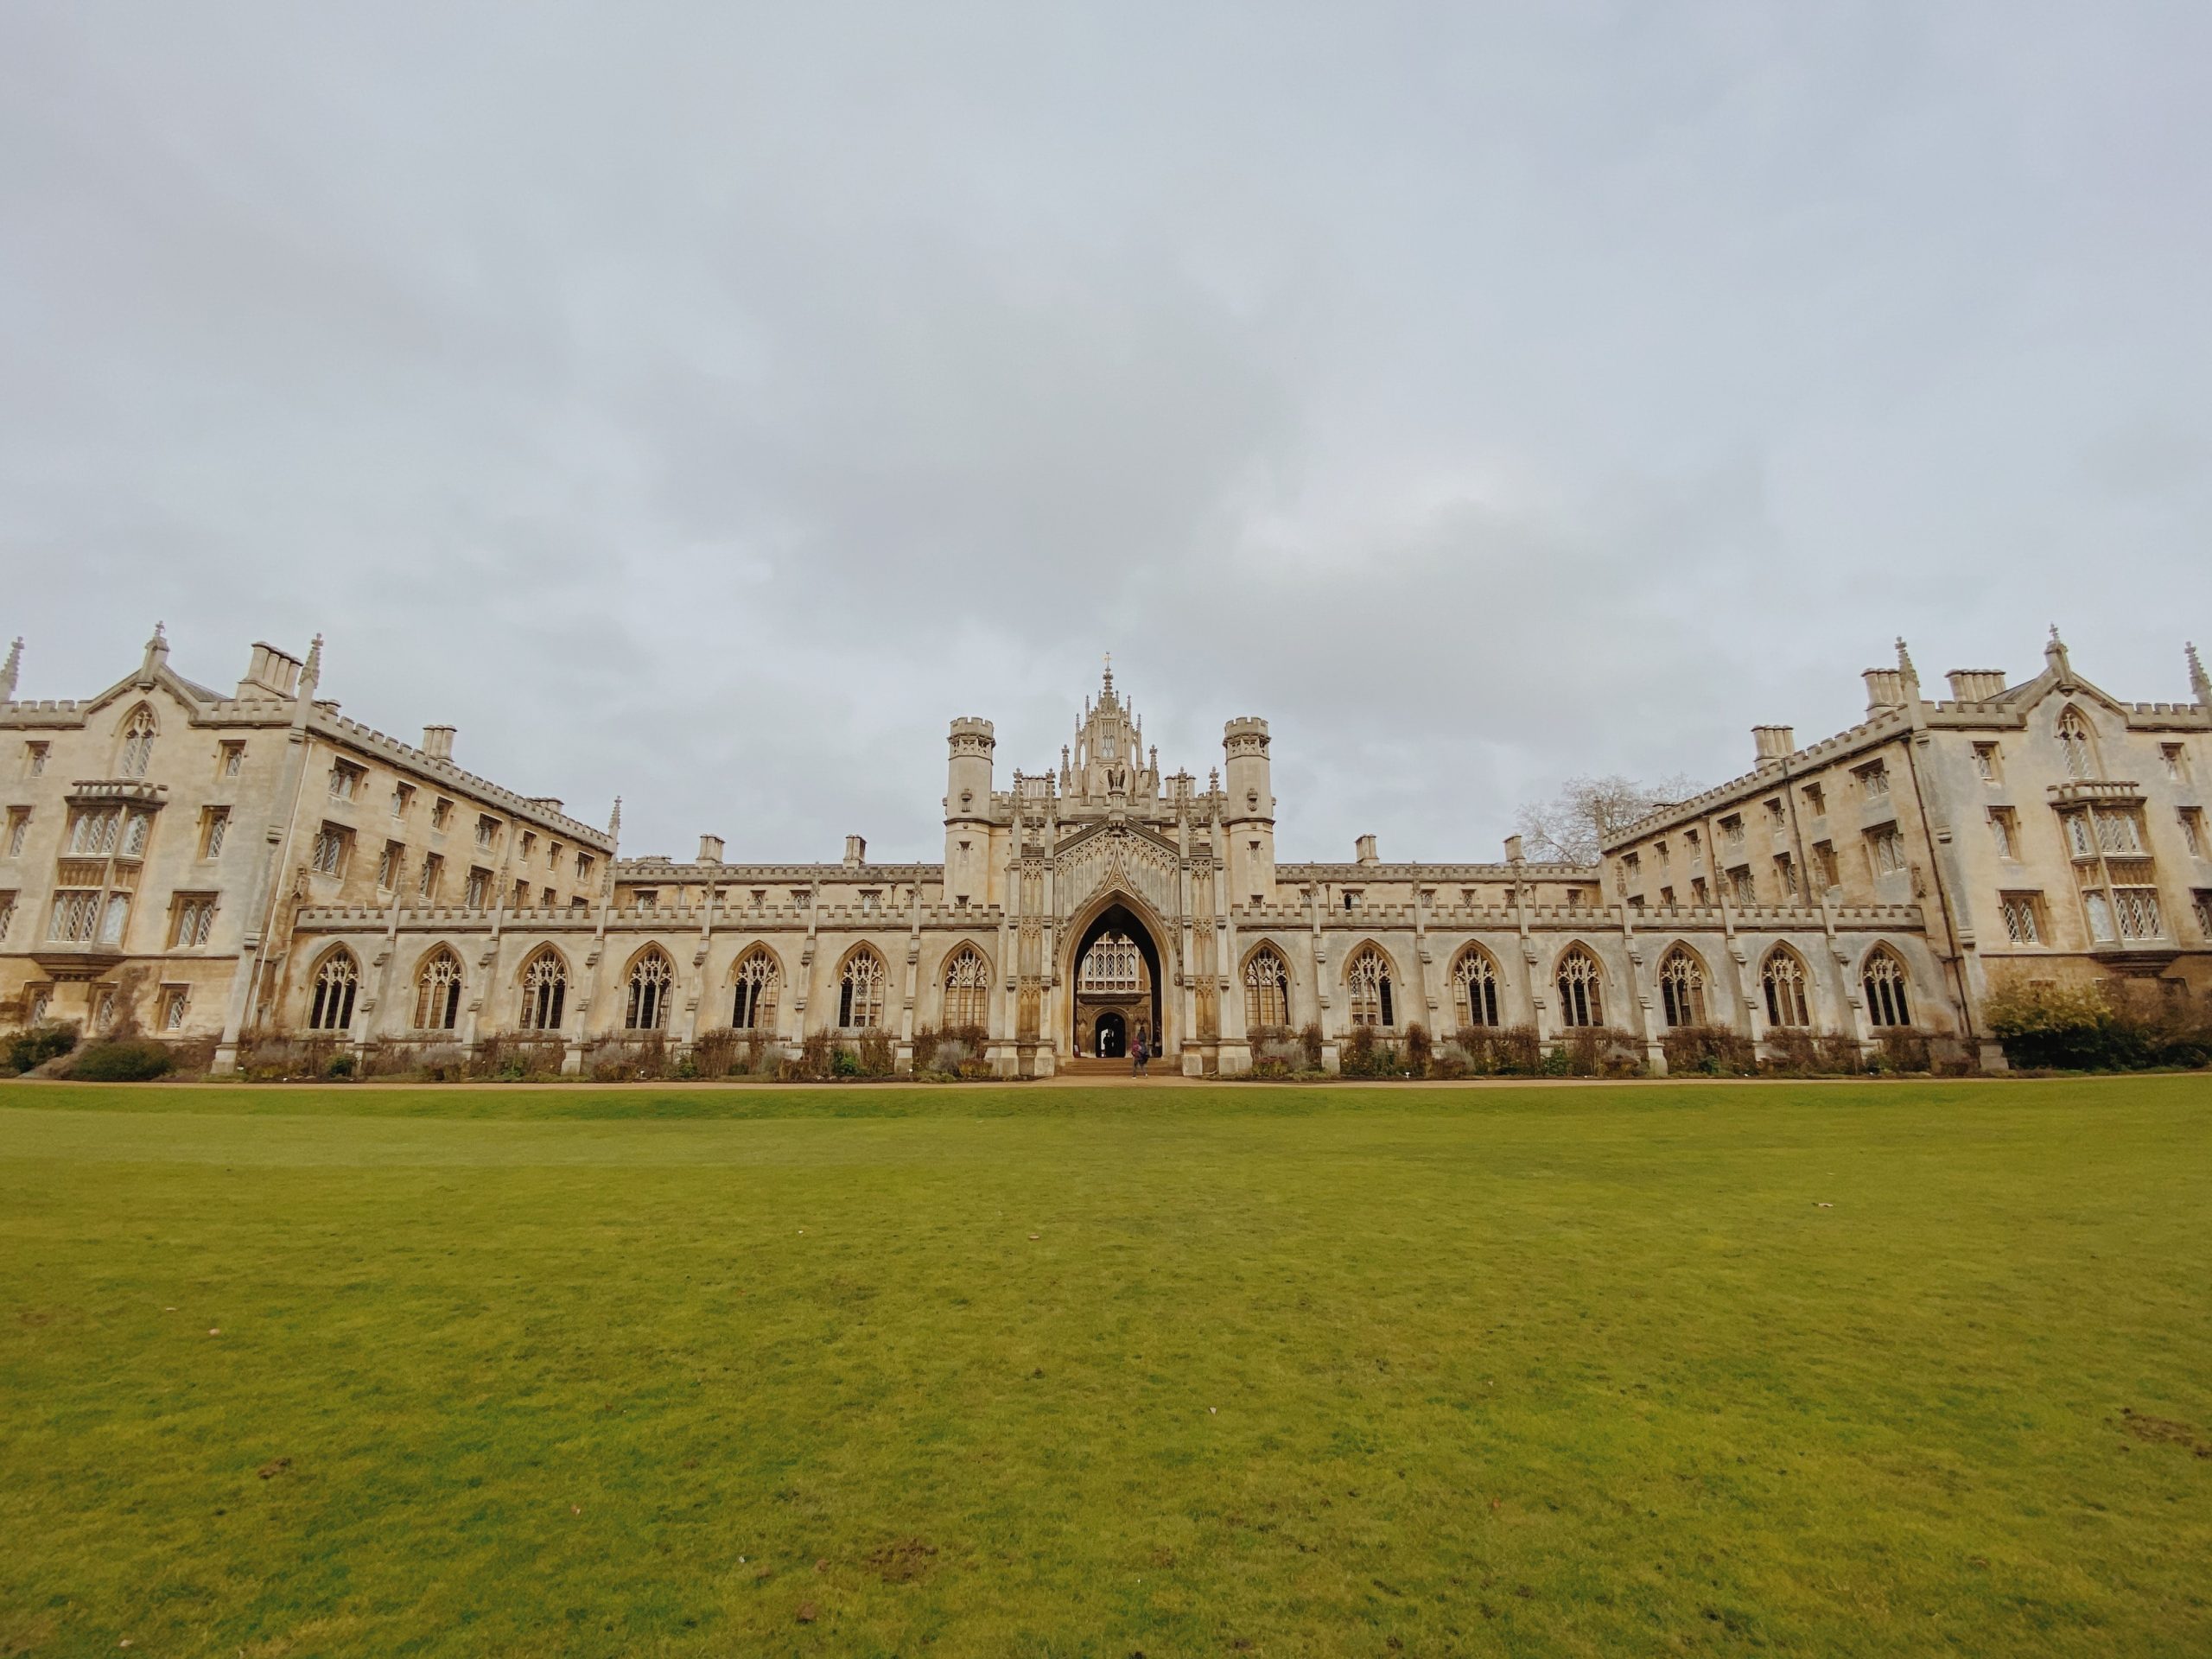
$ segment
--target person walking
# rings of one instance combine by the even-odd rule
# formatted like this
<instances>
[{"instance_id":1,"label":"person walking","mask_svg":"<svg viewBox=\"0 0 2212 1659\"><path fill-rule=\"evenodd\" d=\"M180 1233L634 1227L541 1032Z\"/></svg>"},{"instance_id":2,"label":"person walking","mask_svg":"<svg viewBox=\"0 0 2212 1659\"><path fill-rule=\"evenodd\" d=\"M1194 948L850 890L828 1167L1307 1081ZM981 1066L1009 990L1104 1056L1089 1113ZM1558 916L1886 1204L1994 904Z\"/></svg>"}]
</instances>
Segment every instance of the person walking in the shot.
<instances>
[{"instance_id":1,"label":"person walking","mask_svg":"<svg viewBox=\"0 0 2212 1659\"><path fill-rule=\"evenodd\" d=\"M1132 1049L1134 1076L1147 1076L1147 1064L1148 1057L1147 1041L1145 1033L1140 1031Z\"/></svg>"}]
</instances>

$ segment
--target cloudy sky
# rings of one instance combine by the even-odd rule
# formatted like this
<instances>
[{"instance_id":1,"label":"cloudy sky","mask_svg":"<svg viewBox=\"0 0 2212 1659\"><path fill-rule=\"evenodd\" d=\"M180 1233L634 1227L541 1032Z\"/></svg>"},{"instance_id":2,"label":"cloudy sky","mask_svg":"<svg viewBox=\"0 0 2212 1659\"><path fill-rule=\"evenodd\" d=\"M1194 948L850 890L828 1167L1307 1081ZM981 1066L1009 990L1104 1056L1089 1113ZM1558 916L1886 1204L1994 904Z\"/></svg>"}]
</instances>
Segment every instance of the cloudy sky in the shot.
<instances>
[{"instance_id":1,"label":"cloudy sky","mask_svg":"<svg viewBox=\"0 0 2212 1659\"><path fill-rule=\"evenodd\" d=\"M1825 734L1864 707L1858 675L1905 633L1928 680L1961 665L2029 672L2055 619L2083 671L2126 696L2183 696L2182 639L2212 640L2212 8L2183 3L1192 5L136 5L0 3L0 632L29 636L23 696L83 696L126 672L158 616L183 673L227 687L253 641L327 635L325 693L388 731L455 722L461 761L597 819L623 793L626 850L686 853L712 830L740 857L835 857L852 830L880 857L935 855L947 720L994 718L1001 775L1052 763L1108 650L1167 764L1206 772L1230 715L1271 719L1285 856L1343 856L1370 830L1389 857L1492 856L1518 802L1580 771L1732 776L1759 720Z\"/></svg>"}]
</instances>

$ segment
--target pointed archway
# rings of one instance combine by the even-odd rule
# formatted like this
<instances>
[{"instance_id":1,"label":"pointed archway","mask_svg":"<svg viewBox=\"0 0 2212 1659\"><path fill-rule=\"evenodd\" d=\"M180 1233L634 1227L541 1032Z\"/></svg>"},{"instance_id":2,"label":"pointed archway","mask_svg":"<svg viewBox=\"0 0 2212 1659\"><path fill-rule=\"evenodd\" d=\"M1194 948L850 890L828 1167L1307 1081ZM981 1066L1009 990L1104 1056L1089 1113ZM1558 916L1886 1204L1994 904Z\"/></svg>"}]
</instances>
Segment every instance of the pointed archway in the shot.
<instances>
[{"instance_id":1,"label":"pointed archway","mask_svg":"<svg viewBox=\"0 0 2212 1659\"><path fill-rule=\"evenodd\" d=\"M1141 1035L1154 1056L1168 1050L1164 965L1154 923L1125 894L1105 895L1079 927L1070 930L1073 944L1065 972L1070 991L1065 1052L1081 1056L1096 1055L1102 1020L1111 1028L1117 1020L1122 1042L1132 1050Z\"/></svg>"}]
</instances>

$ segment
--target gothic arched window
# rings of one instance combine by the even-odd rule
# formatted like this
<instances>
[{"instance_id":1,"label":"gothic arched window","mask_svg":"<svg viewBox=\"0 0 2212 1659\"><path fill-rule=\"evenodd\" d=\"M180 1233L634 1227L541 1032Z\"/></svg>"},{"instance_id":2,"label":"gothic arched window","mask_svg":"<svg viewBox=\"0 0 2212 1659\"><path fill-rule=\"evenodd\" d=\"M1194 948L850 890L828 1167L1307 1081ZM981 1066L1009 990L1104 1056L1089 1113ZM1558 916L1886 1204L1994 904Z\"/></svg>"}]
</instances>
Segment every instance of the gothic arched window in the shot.
<instances>
[{"instance_id":1,"label":"gothic arched window","mask_svg":"<svg viewBox=\"0 0 2212 1659\"><path fill-rule=\"evenodd\" d=\"M1809 1009L1806 989L1806 973L1802 962L1788 948L1777 945L1768 955L1762 967L1762 980L1769 1021L1774 1027L1800 1028L1810 1026Z\"/></svg>"},{"instance_id":2,"label":"gothic arched window","mask_svg":"<svg viewBox=\"0 0 2212 1659\"><path fill-rule=\"evenodd\" d=\"M523 974L522 1029L557 1032L562 1027L565 1002L566 980L565 963L557 952L549 946L532 957Z\"/></svg>"},{"instance_id":3,"label":"gothic arched window","mask_svg":"<svg viewBox=\"0 0 2212 1659\"><path fill-rule=\"evenodd\" d=\"M656 948L649 950L634 963L627 977L625 1025L628 1030L659 1030L665 1023L668 999L673 979L673 967L666 955Z\"/></svg>"},{"instance_id":4,"label":"gothic arched window","mask_svg":"<svg viewBox=\"0 0 2212 1659\"><path fill-rule=\"evenodd\" d=\"M2069 776L2085 780L2098 774L2094 733L2086 720L2076 709L2069 706L2060 715L2056 727L2056 734Z\"/></svg>"},{"instance_id":5,"label":"gothic arched window","mask_svg":"<svg viewBox=\"0 0 2212 1659\"><path fill-rule=\"evenodd\" d=\"M734 974L734 989L731 1025L734 1029L748 1031L771 1029L775 1026L779 992L780 974L776 960L766 948L757 946L739 961Z\"/></svg>"},{"instance_id":6,"label":"gothic arched window","mask_svg":"<svg viewBox=\"0 0 2212 1659\"><path fill-rule=\"evenodd\" d=\"M340 1032L350 1029L359 977L357 962L350 952L341 948L331 951L320 964L315 980L308 1027L315 1031Z\"/></svg>"},{"instance_id":7,"label":"gothic arched window","mask_svg":"<svg viewBox=\"0 0 2212 1659\"><path fill-rule=\"evenodd\" d=\"M1700 962L1686 948L1678 944L1667 951L1660 964L1659 977L1664 1017L1669 1027L1703 1026L1707 1023L1706 976Z\"/></svg>"},{"instance_id":8,"label":"gothic arched window","mask_svg":"<svg viewBox=\"0 0 2212 1659\"><path fill-rule=\"evenodd\" d=\"M1911 1020L1907 991L1908 976L1902 963L1889 950L1878 947L1867 957L1863 972L1863 982L1869 1019L1875 1027L1910 1027Z\"/></svg>"},{"instance_id":9,"label":"gothic arched window","mask_svg":"<svg viewBox=\"0 0 2212 1659\"><path fill-rule=\"evenodd\" d=\"M157 728L152 709L142 703L130 715L124 728L118 764L118 775L126 778L143 778L146 774Z\"/></svg>"},{"instance_id":10,"label":"gothic arched window","mask_svg":"<svg viewBox=\"0 0 2212 1659\"><path fill-rule=\"evenodd\" d=\"M1468 946L1455 962L1452 975L1455 1003L1461 1026L1496 1027L1501 1024L1498 976L1493 958L1479 946Z\"/></svg>"},{"instance_id":11,"label":"gothic arched window","mask_svg":"<svg viewBox=\"0 0 2212 1659\"><path fill-rule=\"evenodd\" d=\"M1345 968L1352 1026L1389 1027L1395 1025L1394 990L1389 962L1378 948L1367 944L1356 952Z\"/></svg>"},{"instance_id":12,"label":"gothic arched window","mask_svg":"<svg viewBox=\"0 0 2212 1659\"><path fill-rule=\"evenodd\" d=\"M461 963L450 950L441 946L425 957L418 970L414 1027L424 1030L453 1030L456 1027L463 978Z\"/></svg>"},{"instance_id":13,"label":"gothic arched window","mask_svg":"<svg viewBox=\"0 0 2212 1659\"><path fill-rule=\"evenodd\" d=\"M1287 1027L1289 1023L1287 966L1282 956L1271 946L1263 945L1252 953L1244 968L1247 1031Z\"/></svg>"},{"instance_id":14,"label":"gothic arched window","mask_svg":"<svg viewBox=\"0 0 2212 1659\"><path fill-rule=\"evenodd\" d=\"M943 975L944 1008L943 1023L947 1028L982 1027L987 1024L989 970L984 957L971 945L963 945L949 958Z\"/></svg>"},{"instance_id":15,"label":"gothic arched window","mask_svg":"<svg viewBox=\"0 0 2212 1659\"><path fill-rule=\"evenodd\" d=\"M872 949L862 946L847 959L841 974L838 1025L844 1029L874 1029L882 1025L887 973L882 959Z\"/></svg>"},{"instance_id":16,"label":"gothic arched window","mask_svg":"<svg viewBox=\"0 0 2212 1659\"><path fill-rule=\"evenodd\" d=\"M1601 990L1603 973L1594 957L1584 947L1573 946L1561 957L1555 976L1560 998L1562 1023L1568 1027L1596 1027L1604 1025Z\"/></svg>"}]
</instances>

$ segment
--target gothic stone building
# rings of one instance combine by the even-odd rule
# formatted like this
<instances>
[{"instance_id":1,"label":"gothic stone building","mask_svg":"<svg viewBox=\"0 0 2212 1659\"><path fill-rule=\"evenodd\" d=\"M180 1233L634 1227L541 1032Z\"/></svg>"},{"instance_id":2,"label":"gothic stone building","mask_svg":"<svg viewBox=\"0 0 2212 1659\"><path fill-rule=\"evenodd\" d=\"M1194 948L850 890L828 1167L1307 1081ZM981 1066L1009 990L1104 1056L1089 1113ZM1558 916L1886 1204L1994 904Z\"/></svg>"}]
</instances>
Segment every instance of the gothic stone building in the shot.
<instances>
[{"instance_id":1,"label":"gothic stone building","mask_svg":"<svg viewBox=\"0 0 2212 1659\"><path fill-rule=\"evenodd\" d=\"M213 1043L219 1074L263 1037L472 1051L494 1038L557 1044L571 1071L595 1046L655 1037L678 1048L723 1032L787 1047L817 1032L886 1043L903 1069L919 1030L979 1030L994 1071L1029 1077L1144 1043L1186 1074L1246 1070L1262 1034L1318 1026L1326 1068L1354 1032L1526 1026L1554 1044L1580 1026L1613 1028L1660 1066L1669 1026L1724 1026L1764 1045L1786 1027L1872 1044L1886 1026L1947 1035L1998 1065L1980 1011L1999 978L2153 977L2178 996L2212 989L2212 872L2200 781L2212 761L2212 690L2192 648L2187 702L2123 702L2075 674L2055 632L2040 673L1954 672L1948 699L1928 700L1901 645L1897 668L1870 671L1865 722L1800 750L1785 727L1758 727L1753 771L1618 831L1592 866L1531 861L1382 862L1367 836L1347 862L1279 862L1267 723L1232 719L1208 780L1164 772L1109 671L1055 767L997 780L989 721L951 721L941 863L871 863L855 836L837 863L731 863L711 836L690 861L618 855L620 807L604 831L456 766L451 728L428 727L418 747L364 727L319 696L321 641L302 659L261 644L228 694L177 675L159 629L134 671L83 701L16 700L21 642L0 672L0 1027L60 1020Z\"/></svg>"}]
</instances>

